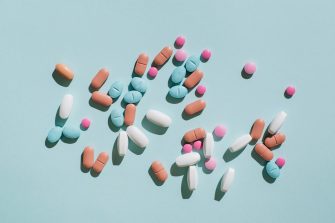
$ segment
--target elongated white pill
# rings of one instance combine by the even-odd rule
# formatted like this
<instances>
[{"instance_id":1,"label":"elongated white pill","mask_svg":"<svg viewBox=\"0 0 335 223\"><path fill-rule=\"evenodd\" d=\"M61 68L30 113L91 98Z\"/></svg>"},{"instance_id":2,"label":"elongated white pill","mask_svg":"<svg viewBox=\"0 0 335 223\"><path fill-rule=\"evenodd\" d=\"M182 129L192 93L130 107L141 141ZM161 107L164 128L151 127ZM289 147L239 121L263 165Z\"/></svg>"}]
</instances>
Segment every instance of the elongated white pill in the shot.
<instances>
[{"instance_id":1,"label":"elongated white pill","mask_svg":"<svg viewBox=\"0 0 335 223\"><path fill-rule=\"evenodd\" d=\"M126 132L122 130L120 130L119 135L117 139L117 148L119 156L123 156L127 153L128 149L128 136Z\"/></svg>"},{"instance_id":2,"label":"elongated white pill","mask_svg":"<svg viewBox=\"0 0 335 223\"><path fill-rule=\"evenodd\" d=\"M221 185L220 188L222 192L227 192L229 189L234 179L235 175L235 171L234 169L229 167L224 174L221 181Z\"/></svg>"},{"instance_id":3,"label":"elongated white pill","mask_svg":"<svg viewBox=\"0 0 335 223\"><path fill-rule=\"evenodd\" d=\"M231 152L235 152L240 150L247 146L247 144L249 144L251 142L252 138L250 135L251 134L246 134L242 136L235 140L233 144L229 147L229 149Z\"/></svg>"},{"instance_id":4,"label":"elongated white pill","mask_svg":"<svg viewBox=\"0 0 335 223\"><path fill-rule=\"evenodd\" d=\"M190 191L194 191L197 187L198 183L198 173L196 167L197 166L189 166L188 172L187 175L187 179L188 187Z\"/></svg>"},{"instance_id":5,"label":"elongated white pill","mask_svg":"<svg viewBox=\"0 0 335 223\"><path fill-rule=\"evenodd\" d=\"M214 139L212 133L208 133L207 131L206 136L203 142L203 151L205 158L209 158L213 155L214 147Z\"/></svg>"},{"instance_id":6,"label":"elongated white pill","mask_svg":"<svg viewBox=\"0 0 335 223\"><path fill-rule=\"evenodd\" d=\"M271 134L276 134L279 130L283 124L286 118L287 114L286 112L282 111L278 113L272 121L269 126L268 131Z\"/></svg>"},{"instance_id":7,"label":"elongated white pill","mask_svg":"<svg viewBox=\"0 0 335 223\"><path fill-rule=\"evenodd\" d=\"M142 148L145 148L149 143L149 141L145 134L137 127L133 125L129 126L128 126L126 130L128 137L138 146Z\"/></svg>"},{"instance_id":8,"label":"elongated white pill","mask_svg":"<svg viewBox=\"0 0 335 223\"><path fill-rule=\"evenodd\" d=\"M180 156L176 158L176 165L179 167L184 167L194 165L199 162L201 157L200 156L199 154L195 152L190 152L192 153L187 153Z\"/></svg>"},{"instance_id":9,"label":"elongated white pill","mask_svg":"<svg viewBox=\"0 0 335 223\"><path fill-rule=\"evenodd\" d=\"M73 102L73 96L70 94L65 94L60 105L59 112L59 116L63 119L67 119L69 116L72 110Z\"/></svg>"},{"instance_id":10,"label":"elongated white pill","mask_svg":"<svg viewBox=\"0 0 335 223\"><path fill-rule=\"evenodd\" d=\"M151 122L158 126L166 128L167 126L168 128L172 121L171 118L169 116L161 112L156 110L150 109L146 114L146 118Z\"/></svg>"}]
</instances>

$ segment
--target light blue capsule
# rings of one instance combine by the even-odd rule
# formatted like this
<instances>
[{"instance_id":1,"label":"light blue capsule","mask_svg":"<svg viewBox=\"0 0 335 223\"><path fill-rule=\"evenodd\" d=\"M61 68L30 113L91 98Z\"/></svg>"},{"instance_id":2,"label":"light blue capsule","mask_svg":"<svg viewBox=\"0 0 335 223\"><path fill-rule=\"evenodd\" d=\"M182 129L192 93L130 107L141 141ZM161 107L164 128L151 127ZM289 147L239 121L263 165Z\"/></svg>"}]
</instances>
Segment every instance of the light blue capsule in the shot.
<instances>
[{"instance_id":1,"label":"light blue capsule","mask_svg":"<svg viewBox=\"0 0 335 223\"><path fill-rule=\"evenodd\" d=\"M121 127L122 126L124 122L124 118L122 109L120 108L116 108L111 111L110 118L114 126L119 127Z\"/></svg>"},{"instance_id":2,"label":"light blue capsule","mask_svg":"<svg viewBox=\"0 0 335 223\"><path fill-rule=\"evenodd\" d=\"M274 161L269 161L266 165L266 171L269 176L275 179L279 177L280 175L280 169L276 164Z\"/></svg>"},{"instance_id":3,"label":"light blue capsule","mask_svg":"<svg viewBox=\"0 0 335 223\"><path fill-rule=\"evenodd\" d=\"M67 126L65 126L62 133L63 133L63 136L69 139L76 139L80 137L80 131L79 127Z\"/></svg>"},{"instance_id":4,"label":"light blue capsule","mask_svg":"<svg viewBox=\"0 0 335 223\"><path fill-rule=\"evenodd\" d=\"M176 68L175 68L171 75L171 81L175 84L180 84L183 80L186 74L186 70L185 67L181 66Z\"/></svg>"},{"instance_id":5,"label":"light blue capsule","mask_svg":"<svg viewBox=\"0 0 335 223\"><path fill-rule=\"evenodd\" d=\"M61 138L63 129L61 127L57 126L55 127L54 127L50 130L48 134L47 139L50 143L56 143Z\"/></svg>"},{"instance_id":6,"label":"light blue capsule","mask_svg":"<svg viewBox=\"0 0 335 223\"><path fill-rule=\"evenodd\" d=\"M141 78L137 77L134 77L133 79L132 77L131 84L134 90L141 92L143 95L146 91L147 89L147 84L145 80Z\"/></svg>"},{"instance_id":7,"label":"light blue capsule","mask_svg":"<svg viewBox=\"0 0 335 223\"><path fill-rule=\"evenodd\" d=\"M188 91L185 87L181 85L179 85L172 87L169 91L169 95L174 98L180 99L185 97L188 92Z\"/></svg>"},{"instance_id":8,"label":"light blue capsule","mask_svg":"<svg viewBox=\"0 0 335 223\"><path fill-rule=\"evenodd\" d=\"M190 56L186 62L185 65L186 70L189 72L194 72L197 68L199 66L200 60L198 57L194 56Z\"/></svg>"},{"instance_id":9,"label":"light blue capsule","mask_svg":"<svg viewBox=\"0 0 335 223\"><path fill-rule=\"evenodd\" d=\"M113 99L117 98L122 94L123 88L123 83L119 81L117 81L113 83L110 88L108 92L109 96L113 98Z\"/></svg>"},{"instance_id":10,"label":"light blue capsule","mask_svg":"<svg viewBox=\"0 0 335 223\"><path fill-rule=\"evenodd\" d=\"M130 91L126 93L123 99L126 103L131 104L135 104L139 102L142 98L142 94L138 91L132 90L134 91Z\"/></svg>"}]
</instances>

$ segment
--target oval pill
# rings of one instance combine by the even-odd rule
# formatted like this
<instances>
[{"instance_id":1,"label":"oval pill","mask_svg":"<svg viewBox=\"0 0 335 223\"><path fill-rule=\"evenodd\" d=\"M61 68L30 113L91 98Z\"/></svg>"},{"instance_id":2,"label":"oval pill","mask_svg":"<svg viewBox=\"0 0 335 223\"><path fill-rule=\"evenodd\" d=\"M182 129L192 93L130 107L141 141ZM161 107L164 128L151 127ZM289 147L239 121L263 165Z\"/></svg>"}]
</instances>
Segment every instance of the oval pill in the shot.
<instances>
[{"instance_id":1,"label":"oval pill","mask_svg":"<svg viewBox=\"0 0 335 223\"><path fill-rule=\"evenodd\" d=\"M169 95L174 98L179 99L184 98L188 92L187 88L183 87L185 86L178 85L177 86L173 86L169 91Z\"/></svg>"},{"instance_id":2,"label":"oval pill","mask_svg":"<svg viewBox=\"0 0 335 223\"><path fill-rule=\"evenodd\" d=\"M253 125L251 129L250 134L253 140L259 140L261 138L265 124L264 120L262 119L257 119L253 124Z\"/></svg>"},{"instance_id":3,"label":"oval pill","mask_svg":"<svg viewBox=\"0 0 335 223\"><path fill-rule=\"evenodd\" d=\"M117 81L113 83L110 88L108 92L108 95L114 99L118 98L122 93L123 89L123 83L119 81Z\"/></svg>"},{"instance_id":4,"label":"oval pill","mask_svg":"<svg viewBox=\"0 0 335 223\"><path fill-rule=\"evenodd\" d=\"M54 127L51 129L50 130L47 137L48 142L52 143L56 143L61 138L63 129L61 127L57 126L55 127Z\"/></svg>"},{"instance_id":5,"label":"oval pill","mask_svg":"<svg viewBox=\"0 0 335 223\"><path fill-rule=\"evenodd\" d=\"M198 183L198 174L197 170L195 166L189 166L187 175L187 179L188 187L190 191L194 191L197 187Z\"/></svg>"},{"instance_id":6,"label":"oval pill","mask_svg":"<svg viewBox=\"0 0 335 223\"><path fill-rule=\"evenodd\" d=\"M235 176L235 170L233 168L229 167L224 174L221 180L221 183L220 188L222 192L227 192L231 186L234 180Z\"/></svg>"},{"instance_id":7,"label":"oval pill","mask_svg":"<svg viewBox=\"0 0 335 223\"><path fill-rule=\"evenodd\" d=\"M184 111L187 115L193 115L201 112L205 109L206 105L206 102L204 100L198 99L200 100L197 100L185 106Z\"/></svg>"},{"instance_id":8,"label":"oval pill","mask_svg":"<svg viewBox=\"0 0 335 223\"><path fill-rule=\"evenodd\" d=\"M124 121L123 112L121 108L116 108L111 111L110 118L115 127L121 127L123 125Z\"/></svg>"},{"instance_id":9,"label":"oval pill","mask_svg":"<svg viewBox=\"0 0 335 223\"><path fill-rule=\"evenodd\" d=\"M152 171L155 175L158 181L162 182L166 181L167 177L168 179L168 174L164 167L161 163L162 162L156 161L154 161L151 165L151 169Z\"/></svg>"},{"instance_id":10,"label":"oval pill","mask_svg":"<svg viewBox=\"0 0 335 223\"><path fill-rule=\"evenodd\" d=\"M138 128L136 126L132 125L130 126L128 126L126 130L128 136L137 146L141 148L145 148L149 143L149 141L145 134Z\"/></svg>"},{"instance_id":11,"label":"oval pill","mask_svg":"<svg viewBox=\"0 0 335 223\"><path fill-rule=\"evenodd\" d=\"M229 149L231 152L235 152L240 150L244 148L251 142L252 138L249 134L244 134L246 135L243 135L235 140L233 144L229 147Z\"/></svg>"},{"instance_id":12,"label":"oval pill","mask_svg":"<svg viewBox=\"0 0 335 223\"><path fill-rule=\"evenodd\" d=\"M183 137L184 141L188 142L189 143L205 138L206 134L206 131L202 128L197 128L192 130L191 130L185 133Z\"/></svg>"},{"instance_id":13,"label":"oval pill","mask_svg":"<svg viewBox=\"0 0 335 223\"><path fill-rule=\"evenodd\" d=\"M101 68L93 78L90 85L94 90L97 90L101 88L107 79L109 75L109 71L105 68Z\"/></svg>"},{"instance_id":14,"label":"oval pill","mask_svg":"<svg viewBox=\"0 0 335 223\"><path fill-rule=\"evenodd\" d=\"M166 63L166 62L171 56L173 52L172 48L168 46L165 47L155 56L154 61L153 61L155 65L161 66Z\"/></svg>"},{"instance_id":15,"label":"oval pill","mask_svg":"<svg viewBox=\"0 0 335 223\"><path fill-rule=\"evenodd\" d=\"M281 133L278 133L272 136L273 137L268 137L264 140L264 144L269 148L271 149L272 148L280 145L285 142L286 138L285 134Z\"/></svg>"},{"instance_id":16,"label":"oval pill","mask_svg":"<svg viewBox=\"0 0 335 223\"><path fill-rule=\"evenodd\" d=\"M203 142L203 150L204 156L205 158L209 158L213 155L214 147L214 139L212 134L207 132Z\"/></svg>"},{"instance_id":17,"label":"oval pill","mask_svg":"<svg viewBox=\"0 0 335 223\"><path fill-rule=\"evenodd\" d=\"M270 134L274 134L277 133L282 126L287 116L287 115L288 114L283 111L282 111L278 113L272 121L269 126L268 131Z\"/></svg>"},{"instance_id":18,"label":"oval pill","mask_svg":"<svg viewBox=\"0 0 335 223\"><path fill-rule=\"evenodd\" d=\"M92 101L96 103L97 104L101 105L105 107L109 107L113 102L113 99L110 97L105 93L99 92L100 91L96 91L92 93L91 97Z\"/></svg>"},{"instance_id":19,"label":"oval pill","mask_svg":"<svg viewBox=\"0 0 335 223\"><path fill-rule=\"evenodd\" d=\"M80 137L80 131L79 127L69 126L65 126L63 129L63 133L62 131L63 136L64 136L69 139L76 139Z\"/></svg>"},{"instance_id":20,"label":"oval pill","mask_svg":"<svg viewBox=\"0 0 335 223\"><path fill-rule=\"evenodd\" d=\"M202 71L198 69L196 70L191 74L187 77L183 84L186 88L191 89L193 88L200 82L204 75Z\"/></svg>"},{"instance_id":21,"label":"oval pill","mask_svg":"<svg viewBox=\"0 0 335 223\"><path fill-rule=\"evenodd\" d=\"M254 149L257 154L262 158L267 161L269 161L273 159L273 152L267 147L263 144L261 143L259 143L255 145Z\"/></svg>"},{"instance_id":22,"label":"oval pill","mask_svg":"<svg viewBox=\"0 0 335 223\"><path fill-rule=\"evenodd\" d=\"M103 152L99 154L96 160L93 165L93 170L97 173L101 173L101 172L107 163L109 159L109 156L107 152Z\"/></svg>"},{"instance_id":23,"label":"oval pill","mask_svg":"<svg viewBox=\"0 0 335 223\"><path fill-rule=\"evenodd\" d=\"M267 173L271 178L275 179L279 177L280 175L280 169L276 164L274 161L270 161L266 164L265 168Z\"/></svg>"},{"instance_id":24,"label":"oval pill","mask_svg":"<svg viewBox=\"0 0 335 223\"><path fill-rule=\"evenodd\" d=\"M142 94L139 92L134 90L132 91L128 91L125 95L123 99L127 104L137 104L142 98Z\"/></svg>"},{"instance_id":25,"label":"oval pill","mask_svg":"<svg viewBox=\"0 0 335 223\"><path fill-rule=\"evenodd\" d=\"M172 121L170 117L167 115L161 112L156 110L150 109L146 114L146 118L151 122L158 126L166 128L169 127Z\"/></svg>"},{"instance_id":26,"label":"oval pill","mask_svg":"<svg viewBox=\"0 0 335 223\"><path fill-rule=\"evenodd\" d=\"M131 125L135 124L134 123L136 112L136 106L133 104L128 104L125 109L124 116L124 124L128 126Z\"/></svg>"},{"instance_id":27,"label":"oval pill","mask_svg":"<svg viewBox=\"0 0 335 223\"><path fill-rule=\"evenodd\" d=\"M72 110L73 104L73 96L70 94L65 94L60 105L59 112L59 116L63 119L67 119L69 116Z\"/></svg>"},{"instance_id":28,"label":"oval pill","mask_svg":"<svg viewBox=\"0 0 335 223\"><path fill-rule=\"evenodd\" d=\"M134 90L135 90L142 93L143 95L146 92L147 88L147 84L145 80L141 78L137 77L133 77L135 78L132 78L131 83L132 86Z\"/></svg>"},{"instance_id":29,"label":"oval pill","mask_svg":"<svg viewBox=\"0 0 335 223\"><path fill-rule=\"evenodd\" d=\"M89 169L93 167L94 163L94 149L91 147L87 146L83 151L82 156L82 163L85 168Z\"/></svg>"},{"instance_id":30,"label":"oval pill","mask_svg":"<svg viewBox=\"0 0 335 223\"><path fill-rule=\"evenodd\" d=\"M142 76L145 72L149 59L148 55L145 53L141 53L138 57L135 64L134 72L138 75Z\"/></svg>"},{"instance_id":31,"label":"oval pill","mask_svg":"<svg viewBox=\"0 0 335 223\"><path fill-rule=\"evenodd\" d=\"M179 167L184 167L193 165L197 164L200 160L201 158L199 154L195 152L190 152L192 153L188 153L178 156L176 159L176 165Z\"/></svg>"},{"instance_id":32,"label":"oval pill","mask_svg":"<svg viewBox=\"0 0 335 223\"><path fill-rule=\"evenodd\" d=\"M193 72L198 68L200 61L200 59L199 58L195 56L190 56L192 57L189 57L185 64L185 67L188 72Z\"/></svg>"},{"instance_id":33,"label":"oval pill","mask_svg":"<svg viewBox=\"0 0 335 223\"><path fill-rule=\"evenodd\" d=\"M183 80L184 79L186 74L186 70L184 66L180 66L176 68L175 68L172 73L170 78L173 83L176 84L180 84Z\"/></svg>"},{"instance_id":34,"label":"oval pill","mask_svg":"<svg viewBox=\"0 0 335 223\"><path fill-rule=\"evenodd\" d=\"M56 64L55 69L59 75L68 80L72 80L74 78L74 74L73 71L64 64Z\"/></svg>"},{"instance_id":35,"label":"oval pill","mask_svg":"<svg viewBox=\"0 0 335 223\"><path fill-rule=\"evenodd\" d=\"M128 150L128 136L126 132L122 130L120 130L117 140L117 148L119 156L124 157Z\"/></svg>"}]
</instances>

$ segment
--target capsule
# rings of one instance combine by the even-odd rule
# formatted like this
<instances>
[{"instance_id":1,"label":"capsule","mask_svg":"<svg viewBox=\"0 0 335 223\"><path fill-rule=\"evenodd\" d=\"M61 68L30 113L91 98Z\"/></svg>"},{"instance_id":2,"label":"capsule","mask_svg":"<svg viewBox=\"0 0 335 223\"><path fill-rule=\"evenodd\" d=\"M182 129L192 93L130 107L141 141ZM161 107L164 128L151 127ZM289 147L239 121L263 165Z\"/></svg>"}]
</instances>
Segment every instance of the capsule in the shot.
<instances>
[{"instance_id":1,"label":"capsule","mask_svg":"<svg viewBox=\"0 0 335 223\"><path fill-rule=\"evenodd\" d=\"M147 66L149 59L148 55L145 53L141 53L138 57L136 62L135 65L134 71L137 75L142 76L144 74L147 67Z\"/></svg>"},{"instance_id":2,"label":"capsule","mask_svg":"<svg viewBox=\"0 0 335 223\"><path fill-rule=\"evenodd\" d=\"M264 120L262 119L257 119L253 124L253 125L251 129L250 134L253 140L259 140L261 138L265 124Z\"/></svg>"},{"instance_id":3,"label":"capsule","mask_svg":"<svg viewBox=\"0 0 335 223\"><path fill-rule=\"evenodd\" d=\"M107 79L109 75L109 71L107 69L103 68L102 69L101 68L93 78L90 85L92 89L97 90L101 88Z\"/></svg>"},{"instance_id":4,"label":"capsule","mask_svg":"<svg viewBox=\"0 0 335 223\"><path fill-rule=\"evenodd\" d=\"M273 158L273 152L267 147L263 144L261 143L257 143L254 148L255 152L261 157L265 160L268 161L272 160Z\"/></svg>"},{"instance_id":5,"label":"capsule","mask_svg":"<svg viewBox=\"0 0 335 223\"><path fill-rule=\"evenodd\" d=\"M154 60L154 64L160 66L161 66L166 63L166 62L171 56L173 52L172 48L168 46L165 47L155 56Z\"/></svg>"},{"instance_id":6,"label":"capsule","mask_svg":"<svg viewBox=\"0 0 335 223\"><path fill-rule=\"evenodd\" d=\"M195 141L198 140L202 139L206 137L206 131L202 128L198 128L191 130L185 133L183 137L184 141L190 143Z\"/></svg>"},{"instance_id":7,"label":"capsule","mask_svg":"<svg viewBox=\"0 0 335 223\"><path fill-rule=\"evenodd\" d=\"M206 102L204 100L198 99L200 100L197 100L185 106L184 111L187 115L193 115L201 112L205 109L206 105Z\"/></svg>"},{"instance_id":8,"label":"capsule","mask_svg":"<svg viewBox=\"0 0 335 223\"><path fill-rule=\"evenodd\" d=\"M270 124L268 128L268 132L273 135L274 133L275 135L282 126L287 116L287 113L283 111L282 111L278 113L275 117Z\"/></svg>"},{"instance_id":9,"label":"capsule","mask_svg":"<svg viewBox=\"0 0 335 223\"><path fill-rule=\"evenodd\" d=\"M107 163L109 159L109 156L107 152L103 152L99 154L97 159L96 160L93 165L93 170L97 173L101 173L101 171L102 171L104 167Z\"/></svg>"},{"instance_id":10,"label":"capsule","mask_svg":"<svg viewBox=\"0 0 335 223\"><path fill-rule=\"evenodd\" d=\"M285 134L281 133L278 133L276 134L271 137L267 137L264 142L264 143L268 148L272 148L282 144L286 139L286 138Z\"/></svg>"},{"instance_id":11,"label":"capsule","mask_svg":"<svg viewBox=\"0 0 335 223\"><path fill-rule=\"evenodd\" d=\"M96 103L97 104L101 105L105 107L109 107L113 102L112 98L107 95L106 93L102 93L98 91L94 91L96 92L93 92L91 97L92 101Z\"/></svg>"},{"instance_id":12,"label":"capsule","mask_svg":"<svg viewBox=\"0 0 335 223\"><path fill-rule=\"evenodd\" d=\"M94 149L91 147L87 146L83 151L82 156L82 163L85 168L89 169L93 167L94 163Z\"/></svg>"},{"instance_id":13,"label":"capsule","mask_svg":"<svg viewBox=\"0 0 335 223\"><path fill-rule=\"evenodd\" d=\"M124 124L128 126L133 125L134 123L136 112L136 105L132 104L128 104L125 109L124 116Z\"/></svg>"},{"instance_id":14,"label":"capsule","mask_svg":"<svg viewBox=\"0 0 335 223\"><path fill-rule=\"evenodd\" d=\"M189 190L192 191L196 190L198 183L198 175L197 168L194 166L189 166L187 174L187 181Z\"/></svg>"},{"instance_id":15,"label":"capsule","mask_svg":"<svg viewBox=\"0 0 335 223\"><path fill-rule=\"evenodd\" d=\"M156 161L154 161L151 165L151 169L152 171L155 175L158 181L163 182L165 182L168 177L168 174L164 167L161 163L162 162Z\"/></svg>"},{"instance_id":16,"label":"capsule","mask_svg":"<svg viewBox=\"0 0 335 223\"><path fill-rule=\"evenodd\" d=\"M59 75L66 79L70 81L74 78L74 74L72 70L71 70L64 64L56 64L55 69Z\"/></svg>"},{"instance_id":17,"label":"capsule","mask_svg":"<svg viewBox=\"0 0 335 223\"><path fill-rule=\"evenodd\" d=\"M192 73L192 74L187 77L183 84L186 88L191 89L193 88L200 82L204 75L202 71L198 69L196 70Z\"/></svg>"}]
</instances>

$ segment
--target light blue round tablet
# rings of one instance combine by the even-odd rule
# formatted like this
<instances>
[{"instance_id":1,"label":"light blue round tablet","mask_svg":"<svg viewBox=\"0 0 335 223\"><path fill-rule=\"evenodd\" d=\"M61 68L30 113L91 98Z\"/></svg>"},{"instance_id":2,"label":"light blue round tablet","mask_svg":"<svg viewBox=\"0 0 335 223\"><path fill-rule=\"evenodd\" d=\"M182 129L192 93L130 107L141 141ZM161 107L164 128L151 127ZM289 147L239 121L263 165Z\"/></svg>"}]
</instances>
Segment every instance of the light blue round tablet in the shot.
<instances>
[{"instance_id":1,"label":"light blue round tablet","mask_svg":"<svg viewBox=\"0 0 335 223\"><path fill-rule=\"evenodd\" d=\"M80 130L79 127L67 126L65 128L64 126L63 133L62 131L64 137L65 137L69 139L75 139L79 138L80 134Z\"/></svg>"},{"instance_id":2,"label":"light blue round tablet","mask_svg":"<svg viewBox=\"0 0 335 223\"><path fill-rule=\"evenodd\" d=\"M146 92L147 88L147 84L145 80L139 77L134 77L133 79L132 77L131 84L134 90L141 92L143 95Z\"/></svg>"},{"instance_id":3,"label":"light blue round tablet","mask_svg":"<svg viewBox=\"0 0 335 223\"><path fill-rule=\"evenodd\" d=\"M138 91L132 90L134 91L130 91L126 93L123 99L126 103L131 104L135 104L139 102L142 98L142 94Z\"/></svg>"},{"instance_id":4,"label":"light blue round tablet","mask_svg":"<svg viewBox=\"0 0 335 223\"><path fill-rule=\"evenodd\" d=\"M190 56L186 62L185 65L186 70L189 72L194 72L197 68L199 66L200 60L198 57L194 56Z\"/></svg>"},{"instance_id":5,"label":"light blue round tablet","mask_svg":"<svg viewBox=\"0 0 335 223\"><path fill-rule=\"evenodd\" d=\"M274 161L269 161L266 165L266 171L269 176L275 179L279 177L280 175L280 169L276 164Z\"/></svg>"},{"instance_id":6,"label":"light blue round tablet","mask_svg":"<svg viewBox=\"0 0 335 223\"><path fill-rule=\"evenodd\" d=\"M188 91L185 87L181 85L179 85L172 87L169 91L169 95L174 98L180 99L185 97L188 92Z\"/></svg>"},{"instance_id":7,"label":"light blue round tablet","mask_svg":"<svg viewBox=\"0 0 335 223\"><path fill-rule=\"evenodd\" d=\"M123 88L123 83L119 81L117 81L113 83L110 88L108 92L109 96L113 98L113 99L117 98L122 94Z\"/></svg>"},{"instance_id":8,"label":"light blue round tablet","mask_svg":"<svg viewBox=\"0 0 335 223\"><path fill-rule=\"evenodd\" d=\"M56 143L61 138L63 129L61 127L57 126L55 127L54 127L50 130L48 134L47 139L50 143Z\"/></svg>"},{"instance_id":9,"label":"light blue round tablet","mask_svg":"<svg viewBox=\"0 0 335 223\"><path fill-rule=\"evenodd\" d=\"M171 81L175 84L180 84L183 80L186 74L186 70L185 67L181 66L176 68L175 68L171 75Z\"/></svg>"},{"instance_id":10,"label":"light blue round tablet","mask_svg":"<svg viewBox=\"0 0 335 223\"><path fill-rule=\"evenodd\" d=\"M121 127L123 125L124 121L123 110L120 108L115 108L111 111L110 118L114 126L119 127Z\"/></svg>"}]
</instances>

